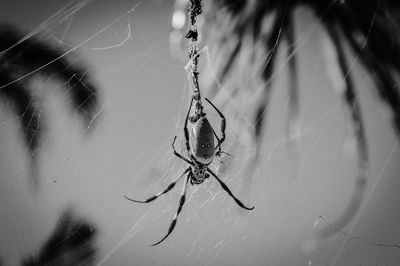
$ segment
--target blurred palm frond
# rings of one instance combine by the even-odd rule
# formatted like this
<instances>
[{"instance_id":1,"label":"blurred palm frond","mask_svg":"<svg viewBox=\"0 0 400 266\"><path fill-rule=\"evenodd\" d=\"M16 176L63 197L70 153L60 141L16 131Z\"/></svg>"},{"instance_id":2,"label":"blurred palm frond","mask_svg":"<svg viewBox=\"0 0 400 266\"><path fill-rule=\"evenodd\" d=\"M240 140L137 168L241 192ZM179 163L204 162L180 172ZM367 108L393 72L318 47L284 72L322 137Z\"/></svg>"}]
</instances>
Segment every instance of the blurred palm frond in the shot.
<instances>
[{"instance_id":1,"label":"blurred palm frond","mask_svg":"<svg viewBox=\"0 0 400 266\"><path fill-rule=\"evenodd\" d=\"M234 1L214 0L206 6L208 42L212 60L211 70L212 76L206 83L205 89L209 90L212 97L220 97L225 104L234 100L236 105L249 103L247 95L255 99L259 102L250 106L254 111L254 116L251 122L253 126L253 144L256 150L254 163L260 163L259 149L263 137L269 102L276 69L276 57L286 43L286 61L288 66L289 84L288 94L289 104L289 114L287 128L287 137L289 141L295 139L298 121L298 73L295 37L294 14L298 6L312 11L323 27L329 43L332 48L337 75L334 86L339 86L338 91L346 109L351 127L349 131L356 141L358 157L358 172L355 178L355 189L348 205L344 212L333 224L335 228L342 228L351 221L361 204L367 183L368 150L362 112L355 86L352 81L353 77L346 52L348 47L371 77L375 85L376 94L390 112L394 130L400 137L400 92L397 81L400 76L400 5L399 1L381 0L347 0L314 1L310 0L259 1L241 0ZM332 230L324 229L319 232L319 237L323 238L333 234Z\"/></svg>"},{"instance_id":2,"label":"blurred palm frond","mask_svg":"<svg viewBox=\"0 0 400 266\"><path fill-rule=\"evenodd\" d=\"M98 90L92 82L86 70L80 66L74 65L67 59L66 54L61 48L54 47L50 42L46 42L36 37L25 38L18 30L8 25L4 25L0 27L0 100L9 104L12 110L18 118L25 145L30 154L30 159L34 168L36 166L37 156L37 150L40 148L41 138L44 132L45 124L43 121L46 114L42 112L43 99L38 92L34 91L32 84L32 80L38 76L50 78L64 85L59 86L70 99L70 103L72 110L76 111L83 121L88 132L91 128L99 109L99 94ZM33 180L33 185L36 186L37 180Z\"/></svg>"},{"instance_id":3,"label":"blurred palm frond","mask_svg":"<svg viewBox=\"0 0 400 266\"><path fill-rule=\"evenodd\" d=\"M37 254L28 258L23 261L22 265L27 266L52 265L65 266L94 265L97 251L94 245L94 241L97 229L94 226L83 219L75 217L71 209L69 209L63 213L57 225L55 230Z\"/></svg>"}]
</instances>

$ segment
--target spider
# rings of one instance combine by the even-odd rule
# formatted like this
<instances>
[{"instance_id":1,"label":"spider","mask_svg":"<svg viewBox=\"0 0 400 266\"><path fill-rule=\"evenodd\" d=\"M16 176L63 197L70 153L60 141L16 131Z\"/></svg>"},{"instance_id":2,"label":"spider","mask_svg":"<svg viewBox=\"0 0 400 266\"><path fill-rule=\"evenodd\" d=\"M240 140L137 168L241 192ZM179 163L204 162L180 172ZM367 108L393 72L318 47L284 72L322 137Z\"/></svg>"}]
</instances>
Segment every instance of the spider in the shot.
<instances>
[{"instance_id":1,"label":"spider","mask_svg":"<svg viewBox=\"0 0 400 266\"><path fill-rule=\"evenodd\" d=\"M177 222L177 219L185 202L187 184L190 180L191 185L200 184L211 175L216 179L221 186L235 201L239 206L247 210L251 210L255 207L247 207L237 198L233 194L226 184L208 167L216 156L220 156L221 152L221 145L225 139L225 131L226 121L224 115L206 98L206 100L217 112L221 118L221 130L222 136L220 140L202 111L200 111L200 117L191 117L190 121L194 124L189 133L188 126L189 115L193 102L193 96L192 98L188 112L186 116L184 127L184 134L186 141L186 145L187 153L190 159L186 158L177 152L174 146L177 136L175 136L171 146L175 155L190 165L190 166L183 171L176 180L175 180L164 190L143 201L135 200L125 195L123 196L128 200L139 203L148 203L155 200L160 196L170 191L183 176L187 173L184 183L178 208L168 230L168 232L161 240L151 246L156 246L166 239L171 234L175 227ZM218 140L218 144L214 147L214 136Z\"/></svg>"}]
</instances>

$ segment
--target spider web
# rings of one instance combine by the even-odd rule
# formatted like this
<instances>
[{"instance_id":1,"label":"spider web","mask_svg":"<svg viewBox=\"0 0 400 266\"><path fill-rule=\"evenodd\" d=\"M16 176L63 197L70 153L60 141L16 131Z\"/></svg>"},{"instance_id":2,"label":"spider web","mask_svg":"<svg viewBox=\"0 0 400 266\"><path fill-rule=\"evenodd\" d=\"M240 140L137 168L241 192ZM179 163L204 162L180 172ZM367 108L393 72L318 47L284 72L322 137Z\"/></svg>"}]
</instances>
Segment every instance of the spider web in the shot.
<instances>
[{"instance_id":1,"label":"spider web","mask_svg":"<svg viewBox=\"0 0 400 266\"><path fill-rule=\"evenodd\" d=\"M159 247L148 247L164 236L178 206L182 181L172 191L150 204L135 204L122 199L124 194L141 200L162 190L186 168L185 163L173 156L171 145L174 135L178 136L176 148L185 155L183 125L190 97L185 66L187 62L176 59L170 55L169 38L172 3L165 1L63 1L57 2L44 0L37 4L10 2L0 18L30 31L25 38L45 33L46 40L68 47L62 57L78 52L74 60L85 60L100 89L103 102L99 114L101 118L91 136L83 136L76 114L72 116L66 111L68 103L65 97L53 89L61 85L42 78L34 84L39 93L46 94L45 111L50 119L40 157L40 177L43 182L37 195L30 194L27 183L29 169L19 137L17 123L5 104L1 106L0 163L1 171L0 200L3 217L0 222L0 258L3 265L17 265L24 257L37 251L56 225L62 209L71 206L95 223L99 230L97 237L97 265L384 265L395 265L400 259L399 247L400 235L397 229L400 219L397 203L399 146L383 107L372 92L372 83L366 72L359 66L357 56L349 54L364 116L370 156L367 192L360 210L351 224L344 228L332 228L336 233L330 238L317 243L313 250L307 250L305 243L320 227L329 226L343 211L353 192L356 158L355 140L347 133L347 118L341 101L334 89L341 77L331 80L333 71L326 68L326 37L319 21L306 8L296 11L296 53L299 57L300 114L295 156L285 134L288 100L286 82L288 58L279 51L274 78L274 89L267 111L268 119L262 144L259 166L248 170L249 161L254 153L254 146L242 144L250 137L237 121L241 118L251 126L251 99L245 104L218 98L212 100L227 117L227 139L222 148L233 155L214 161L211 167L240 199L256 209L248 212L240 209L212 178L197 186L188 186L187 200L174 231ZM205 105L207 116L219 135L219 118L212 108ZM199 63L206 67L213 64L213 59L202 55Z\"/></svg>"}]
</instances>

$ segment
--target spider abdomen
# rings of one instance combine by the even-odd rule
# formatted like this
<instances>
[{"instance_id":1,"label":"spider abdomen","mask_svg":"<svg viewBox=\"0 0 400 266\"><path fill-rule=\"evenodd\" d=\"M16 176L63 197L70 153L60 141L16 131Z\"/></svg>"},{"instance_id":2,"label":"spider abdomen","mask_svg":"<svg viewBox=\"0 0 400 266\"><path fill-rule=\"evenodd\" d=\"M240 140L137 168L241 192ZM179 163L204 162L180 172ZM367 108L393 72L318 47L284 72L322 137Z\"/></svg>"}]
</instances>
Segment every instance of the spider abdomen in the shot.
<instances>
[{"instance_id":1,"label":"spider abdomen","mask_svg":"<svg viewBox=\"0 0 400 266\"><path fill-rule=\"evenodd\" d=\"M199 163L206 164L210 164L213 159L215 150L214 143L214 139L213 130L210 123L205 117L201 117L198 121L194 123L191 129L190 134L190 143L192 154Z\"/></svg>"}]
</instances>

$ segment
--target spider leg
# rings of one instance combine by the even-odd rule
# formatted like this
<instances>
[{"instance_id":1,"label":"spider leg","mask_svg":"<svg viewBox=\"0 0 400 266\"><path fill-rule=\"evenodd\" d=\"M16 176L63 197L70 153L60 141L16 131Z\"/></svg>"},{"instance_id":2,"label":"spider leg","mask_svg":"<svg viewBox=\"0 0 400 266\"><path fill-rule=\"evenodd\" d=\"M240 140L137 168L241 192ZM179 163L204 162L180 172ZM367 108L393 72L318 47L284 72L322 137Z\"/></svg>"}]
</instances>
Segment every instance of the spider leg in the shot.
<instances>
[{"instance_id":1,"label":"spider leg","mask_svg":"<svg viewBox=\"0 0 400 266\"><path fill-rule=\"evenodd\" d=\"M156 199L160 196L168 192L172 189L173 189L176 184L191 168L192 167L188 167L185 171L164 190L158 193L143 201L135 200L125 195L123 195L123 197L130 201L138 203L148 203L155 200Z\"/></svg>"},{"instance_id":2,"label":"spider leg","mask_svg":"<svg viewBox=\"0 0 400 266\"><path fill-rule=\"evenodd\" d=\"M218 147L218 152L215 154L218 156L222 153L221 148L221 146L225 139L226 120L225 116L219 111L219 110L209 99L205 98L205 99L217 112L220 116L222 120L221 121L221 130L222 136L220 140L217 136L218 143L215 148L216 150ZM214 133L216 136L215 132Z\"/></svg>"},{"instance_id":3,"label":"spider leg","mask_svg":"<svg viewBox=\"0 0 400 266\"><path fill-rule=\"evenodd\" d=\"M218 137L213 128L211 128L214 135L218 142L219 144L220 140L219 137ZM220 150L221 151L216 152L216 156L219 157L221 156L221 153L224 153L229 155L231 155L225 152ZM220 159L218 158L217 158L221 164L222 163L224 162Z\"/></svg>"},{"instance_id":4,"label":"spider leg","mask_svg":"<svg viewBox=\"0 0 400 266\"><path fill-rule=\"evenodd\" d=\"M193 103L193 96L190 103L190 104L185 120L184 130L184 134L186 142L186 150L187 148L188 155L190 155L190 151L189 136L189 131L187 127L189 116L190 111Z\"/></svg>"},{"instance_id":5,"label":"spider leg","mask_svg":"<svg viewBox=\"0 0 400 266\"><path fill-rule=\"evenodd\" d=\"M225 183L219 178L218 177L215 173L208 168L207 169L207 170L210 174L214 176L214 178L218 181L221 186L235 201L239 206L247 210L251 210L254 209L254 206L250 208L251 207L246 207L240 200L236 198Z\"/></svg>"},{"instance_id":6,"label":"spider leg","mask_svg":"<svg viewBox=\"0 0 400 266\"><path fill-rule=\"evenodd\" d=\"M175 136L172 144L173 151L176 156L181 159L188 163L188 164L193 165L193 163L177 152L174 146L177 136Z\"/></svg>"},{"instance_id":7,"label":"spider leg","mask_svg":"<svg viewBox=\"0 0 400 266\"><path fill-rule=\"evenodd\" d=\"M185 202L186 192L187 184L189 179L189 175L188 174L184 183L178 208L176 213L172 221L168 230L168 232L161 240L156 243L151 245L151 246L155 246L159 244L163 241L171 234L175 227L177 222L177 219L182 209Z\"/></svg>"},{"instance_id":8,"label":"spider leg","mask_svg":"<svg viewBox=\"0 0 400 266\"><path fill-rule=\"evenodd\" d=\"M220 163L224 163L219 157L222 155L220 154L225 154L231 157L233 157L232 155L227 152L220 150L216 153L217 158L218 156L217 160L218 159ZM218 137L213 128L212 127L212 131L214 135L218 142L219 144L220 140L219 137Z\"/></svg>"},{"instance_id":9,"label":"spider leg","mask_svg":"<svg viewBox=\"0 0 400 266\"><path fill-rule=\"evenodd\" d=\"M227 152L220 150L219 150L216 155L217 156L221 156L221 154L225 154L231 157L233 157L232 155ZM216 138L219 143L220 141L220 140L216 133L215 133L214 129L212 129L213 133ZM216 149L216 148L218 145L214 148Z\"/></svg>"},{"instance_id":10,"label":"spider leg","mask_svg":"<svg viewBox=\"0 0 400 266\"><path fill-rule=\"evenodd\" d=\"M217 147L216 145L215 150L216 148L221 146L220 143L223 143L221 141L215 132L213 128L212 127L212 131L214 135L218 142ZM230 156L232 156L228 153L223 151L221 151L221 147L220 149L217 153L217 156L220 156L222 152L223 153L224 153Z\"/></svg>"}]
</instances>

